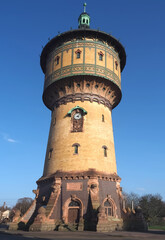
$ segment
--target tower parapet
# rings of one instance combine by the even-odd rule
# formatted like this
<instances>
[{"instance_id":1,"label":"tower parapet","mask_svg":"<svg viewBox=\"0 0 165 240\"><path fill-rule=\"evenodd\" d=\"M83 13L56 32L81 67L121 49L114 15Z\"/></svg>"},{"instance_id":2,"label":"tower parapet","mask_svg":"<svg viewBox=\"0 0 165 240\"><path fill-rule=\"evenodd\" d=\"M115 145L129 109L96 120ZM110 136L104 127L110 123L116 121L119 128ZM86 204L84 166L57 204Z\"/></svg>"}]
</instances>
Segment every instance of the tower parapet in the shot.
<instances>
[{"instance_id":1,"label":"tower parapet","mask_svg":"<svg viewBox=\"0 0 165 240\"><path fill-rule=\"evenodd\" d=\"M77 92L73 83L75 81L79 85L80 84L81 93L87 95L87 93L93 93L93 97L97 95L101 97L100 101L107 106L108 102L112 109L121 101L121 72L125 66L126 58L125 50L118 40L107 33L90 29L77 29L60 34L51 40L44 48L41 55L41 67L45 75L45 80L43 98L45 105L52 110L55 104L60 104L64 99L68 101L67 96L73 99L79 91ZM95 83L90 84L91 79L95 79ZM59 85L59 80L61 80L60 82L62 86ZM83 79L83 85L81 83Z\"/></svg>"}]
</instances>

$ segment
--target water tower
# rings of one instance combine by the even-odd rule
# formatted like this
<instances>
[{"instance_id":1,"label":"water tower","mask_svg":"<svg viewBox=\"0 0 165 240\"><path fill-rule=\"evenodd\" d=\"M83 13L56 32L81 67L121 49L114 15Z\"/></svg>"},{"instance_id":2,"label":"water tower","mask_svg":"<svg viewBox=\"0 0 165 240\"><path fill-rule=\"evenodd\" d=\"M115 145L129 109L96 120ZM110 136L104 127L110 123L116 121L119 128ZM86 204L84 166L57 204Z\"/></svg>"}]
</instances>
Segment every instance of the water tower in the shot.
<instances>
[{"instance_id":1,"label":"water tower","mask_svg":"<svg viewBox=\"0 0 165 240\"><path fill-rule=\"evenodd\" d=\"M124 49L120 42L111 35L101 31L90 29L90 17L86 10L86 4L84 4L84 10L78 19L78 29L65 32L58 35L48 42L42 51L40 61L41 67L45 77L43 96L43 101L46 106L51 112L51 120L50 129L46 153L43 175L37 182L39 188L35 191L36 197L33 205L29 211L24 217L24 221L28 220L30 226L30 230L49 230L54 229L63 230L66 228L81 230L95 230L99 231L121 229L123 220L122 221L121 211L122 197L120 185L121 179L117 174L112 119L112 109L118 105L121 99L121 73L124 68L126 61L126 54Z\"/></svg>"}]
</instances>

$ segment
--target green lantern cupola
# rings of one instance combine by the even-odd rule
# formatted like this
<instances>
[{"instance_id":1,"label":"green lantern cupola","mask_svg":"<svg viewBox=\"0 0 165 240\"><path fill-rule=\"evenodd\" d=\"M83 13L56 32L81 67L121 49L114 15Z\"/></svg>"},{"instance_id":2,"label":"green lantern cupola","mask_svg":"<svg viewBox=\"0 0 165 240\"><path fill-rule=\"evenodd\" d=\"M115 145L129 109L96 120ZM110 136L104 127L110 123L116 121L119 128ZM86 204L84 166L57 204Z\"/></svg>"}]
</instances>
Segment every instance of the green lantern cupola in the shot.
<instances>
[{"instance_id":1,"label":"green lantern cupola","mask_svg":"<svg viewBox=\"0 0 165 240\"><path fill-rule=\"evenodd\" d=\"M83 4L84 8L84 12L82 13L81 14L78 19L78 24L79 22L78 28L90 28L90 18L89 14L86 13L86 5L88 4L85 3Z\"/></svg>"}]
</instances>

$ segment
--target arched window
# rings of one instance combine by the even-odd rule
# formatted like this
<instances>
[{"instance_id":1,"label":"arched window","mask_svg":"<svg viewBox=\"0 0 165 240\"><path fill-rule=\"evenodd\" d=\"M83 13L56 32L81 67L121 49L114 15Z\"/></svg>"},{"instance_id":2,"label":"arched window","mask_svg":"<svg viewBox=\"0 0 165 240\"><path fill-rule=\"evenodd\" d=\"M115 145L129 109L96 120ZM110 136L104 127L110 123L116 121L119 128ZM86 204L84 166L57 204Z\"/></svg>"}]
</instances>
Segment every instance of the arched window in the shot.
<instances>
[{"instance_id":1,"label":"arched window","mask_svg":"<svg viewBox=\"0 0 165 240\"><path fill-rule=\"evenodd\" d=\"M98 60L103 61L103 57L100 53L99 58L100 59Z\"/></svg>"},{"instance_id":2,"label":"arched window","mask_svg":"<svg viewBox=\"0 0 165 240\"><path fill-rule=\"evenodd\" d=\"M78 154L78 150L80 146L80 144L78 143L76 143L71 146L74 147L74 154Z\"/></svg>"},{"instance_id":3,"label":"arched window","mask_svg":"<svg viewBox=\"0 0 165 240\"><path fill-rule=\"evenodd\" d=\"M60 57L58 56L56 56L55 61L57 66L59 63L59 61Z\"/></svg>"},{"instance_id":4,"label":"arched window","mask_svg":"<svg viewBox=\"0 0 165 240\"><path fill-rule=\"evenodd\" d=\"M118 70L118 63L119 62L115 61L115 69Z\"/></svg>"},{"instance_id":5,"label":"arched window","mask_svg":"<svg viewBox=\"0 0 165 240\"><path fill-rule=\"evenodd\" d=\"M106 216L113 216L113 208L111 203L110 203L107 199L104 203L105 212Z\"/></svg>"},{"instance_id":6,"label":"arched window","mask_svg":"<svg viewBox=\"0 0 165 240\"><path fill-rule=\"evenodd\" d=\"M104 115L102 113L102 122L104 122Z\"/></svg>"},{"instance_id":7,"label":"arched window","mask_svg":"<svg viewBox=\"0 0 165 240\"><path fill-rule=\"evenodd\" d=\"M81 55L81 51L82 50L78 49L74 52L76 53L76 58L79 59Z\"/></svg>"},{"instance_id":8,"label":"arched window","mask_svg":"<svg viewBox=\"0 0 165 240\"><path fill-rule=\"evenodd\" d=\"M101 61L103 61L103 58L104 54L100 51L101 52L98 52L100 62Z\"/></svg>"},{"instance_id":9,"label":"arched window","mask_svg":"<svg viewBox=\"0 0 165 240\"><path fill-rule=\"evenodd\" d=\"M48 155L48 159L51 159L53 150L53 148L50 148Z\"/></svg>"},{"instance_id":10,"label":"arched window","mask_svg":"<svg viewBox=\"0 0 165 240\"><path fill-rule=\"evenodd\" d=\"M103 145L105 146L102 146L102 147L104 151L104 157L107 157L107 146Z\"/></svg>"}]
</instances>

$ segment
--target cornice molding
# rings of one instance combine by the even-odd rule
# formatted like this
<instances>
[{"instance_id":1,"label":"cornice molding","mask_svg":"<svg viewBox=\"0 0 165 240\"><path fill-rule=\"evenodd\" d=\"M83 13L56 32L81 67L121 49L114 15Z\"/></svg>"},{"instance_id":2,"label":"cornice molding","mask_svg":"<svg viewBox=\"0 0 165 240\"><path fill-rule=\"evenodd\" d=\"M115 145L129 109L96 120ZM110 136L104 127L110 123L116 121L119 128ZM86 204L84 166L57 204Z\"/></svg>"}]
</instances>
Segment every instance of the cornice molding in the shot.
<instances>
[{"instance_id":1,"label":"cornice molding","mask_svg":"<svg viewBox=\"0 0 165 240\"><path fill-rule=\"evenodd\" d=\"M48 176L42 177L37 181L37 184L43 184L52 181L57 178L63 180L70 180L89 179L96 178L102 180L114 182L120 182L121 180L121 179L116 173L112 174L108 174L104 172L100 172L95 170L96 169L90 169L87 171L83 171L77 172L72 171L70 172L66 172L56 171L55 173Z\"/></svg>"}]
</instances>

